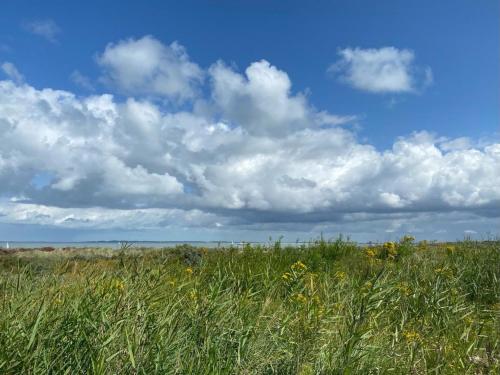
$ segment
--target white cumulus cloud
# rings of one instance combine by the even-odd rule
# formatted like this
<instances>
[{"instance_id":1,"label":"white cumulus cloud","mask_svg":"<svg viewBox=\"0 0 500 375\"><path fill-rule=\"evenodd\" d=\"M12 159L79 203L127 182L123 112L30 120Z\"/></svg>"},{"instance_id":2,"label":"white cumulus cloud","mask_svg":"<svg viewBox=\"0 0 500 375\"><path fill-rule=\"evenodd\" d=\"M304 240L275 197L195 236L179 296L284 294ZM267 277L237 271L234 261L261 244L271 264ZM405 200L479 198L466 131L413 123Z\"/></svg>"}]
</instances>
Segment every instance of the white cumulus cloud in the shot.
<instances>
[{"instance_id":1,"label":"white cumulus cloud","mask_svg":"<svg viewBox=\"0 0 500 375\"><path fill-rule=\"evenodd\" d=\"M97 58L98 63L106 72L104 80L127 94L143 94L167 97L182 100L190 99L195 96L198 85L203 80L203 72L197 64L191 62L184 47L175 42L169 45L165 45L158 40L150 36L146 36L139 39L129 39L110 44L105 49Z\"/></svg>"},{"instance_id":2,"label":"white cumulus cloud","mask_svg":"<svg viewBox=\"0 0 500 375\"><path fill-rule=\"evenodd\" d=\"M214 64L209 71L212 82L212 97L225 120L232 124L239 125L251 134L268 135L280 135L306 128L313 125L338 125L355 120L354 116L337 116L329 114L325 111L318 112L311 108L303 94L293 94L291 89L292 84L286 72L280 70L265 60L252 63L245 71L245 75L238 73L221 62Z\"/></svg>"},{"instance_id":3,"label":"white cumulus cloud","mask_svg":"<svg viewBox=\"0 0 500 375\"><path fill-rule=\"evenodd\" d=\"M431 84L433 80L432 71L429 67L423 68L418 67L414 64L415 56L414 52L408 49L398 49L394 47L384 47L376 49L348 48L339 50L340 59L335 63L330 66L329 71L340 78L340 80L357 89L373 93L403 93L414 92L423 87Z\"/></svg>"}]
</instances>

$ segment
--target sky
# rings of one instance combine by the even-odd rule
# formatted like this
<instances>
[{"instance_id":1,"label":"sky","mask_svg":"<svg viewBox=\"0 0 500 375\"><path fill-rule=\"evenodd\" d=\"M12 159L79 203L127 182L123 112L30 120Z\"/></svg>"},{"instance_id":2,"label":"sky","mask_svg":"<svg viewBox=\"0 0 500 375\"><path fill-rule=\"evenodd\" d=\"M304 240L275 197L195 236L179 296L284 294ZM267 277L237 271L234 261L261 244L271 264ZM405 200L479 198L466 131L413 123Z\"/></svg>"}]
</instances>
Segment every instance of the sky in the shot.
<instances>
[{"instance_id":1,"label":"sky","mask_svg":"<svg viewBox=\"0 0 500 375\"><path fill-rule=\"evenodd\" d=\"M171 240L229 240L262 241L282 236L288 241L315 239L322 233L329 238L342 234L358 241L386 241L411 233L418 239L454 240L469 237L479 239L500 236L499 5L497 1L341 1L127 1L117 2L13 1L2 1L0 16L0 241Z\"/></svg>"}]
</instances>

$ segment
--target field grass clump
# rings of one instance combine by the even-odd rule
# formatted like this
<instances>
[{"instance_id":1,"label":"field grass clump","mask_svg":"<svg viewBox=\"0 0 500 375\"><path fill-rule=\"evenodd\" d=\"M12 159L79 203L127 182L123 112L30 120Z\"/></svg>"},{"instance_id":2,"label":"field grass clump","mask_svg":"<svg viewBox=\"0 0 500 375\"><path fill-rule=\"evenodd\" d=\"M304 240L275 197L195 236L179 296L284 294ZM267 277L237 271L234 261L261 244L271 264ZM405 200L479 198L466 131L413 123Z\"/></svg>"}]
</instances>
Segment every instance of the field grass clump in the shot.
<instances>
[{"instance_id":1,"label":"field grass clump","mask_svg":"<svg viewBox=\"0 0 500 375\"><path fill-rule=\"evenodd\" d=\"M365 248L341 239L331 242L321 240L303 247L251 246L214 250L188 248L153 250L123 249L119 251L24 252L0 255L0 374L68 373L215 374L475 374L500 373L500 242L466 242L448 244L416 243L411 236L398 241Z\"/></svg>"}]
</instances>

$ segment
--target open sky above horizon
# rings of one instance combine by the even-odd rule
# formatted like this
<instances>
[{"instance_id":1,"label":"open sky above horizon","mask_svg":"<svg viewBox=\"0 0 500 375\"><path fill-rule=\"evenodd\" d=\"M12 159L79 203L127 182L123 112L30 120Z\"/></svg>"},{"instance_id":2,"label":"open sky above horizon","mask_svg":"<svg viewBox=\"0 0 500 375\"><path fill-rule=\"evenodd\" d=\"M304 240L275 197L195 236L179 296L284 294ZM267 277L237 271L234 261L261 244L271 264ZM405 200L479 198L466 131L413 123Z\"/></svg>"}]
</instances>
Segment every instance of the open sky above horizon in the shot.
<instances>
[{"instance_id":1,"label":"open sky above horizon","mask_svg":"<svg viewBox=\"0 0 500 375\"><path fill-rule=\"evenodd\" d=\"M0 7L0 240L32 240L67 241L121 239L148 240L265 240L270 236L307 240L323 233L328 237L342 233L360 241L395 239L406 233L421 239L454 240L469 236L476 239L500 235L500 75L500 6L498 1L386 1L375 4L367 1L131 1L115 2L6 1Z\"/></svg>"}]
</instances>

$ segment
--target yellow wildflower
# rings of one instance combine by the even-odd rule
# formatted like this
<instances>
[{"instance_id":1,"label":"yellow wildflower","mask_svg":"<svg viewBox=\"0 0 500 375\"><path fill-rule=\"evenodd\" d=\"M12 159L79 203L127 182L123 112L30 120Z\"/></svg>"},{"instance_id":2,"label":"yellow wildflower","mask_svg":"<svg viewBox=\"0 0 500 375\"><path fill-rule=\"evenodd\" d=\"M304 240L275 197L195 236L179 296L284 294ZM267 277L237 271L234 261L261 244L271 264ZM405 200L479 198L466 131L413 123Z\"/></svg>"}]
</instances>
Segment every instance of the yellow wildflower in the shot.
<instances>
[{"instance_id":1,"label":"yellow wildflower","mask_svg":"<svg viewBox=\"0 0 500 375\"><path fill-rule=\"evenodd\" d=\"M191 290L189 293L189 298L194 301L195 300L197 299L197 294L196 290Z\"/></svg>"},{"instance_id":2,"label":"yellow wildflower","mask_svg":"<svg viewBox=\"0 0 500 375\"><path fill-rule=\"evenodd\" d=\"M393 259L395 258L397 254L397 250L396 245L394 242L386 242L382 245L383 253L384 257L388 257L389 259Z\"/></svg>"},{"instance_id":3,"label":"yellow wildflower","mask_svg":"<svg viewBox=\"0 0 500 375\"><path fill-rule=\"evenodd\" d=\"M402 334L406 341L411 344L412 343L420 342L422 340L420 335L418 332L414 331L404 331Z\"/></svg>"},{"instance_id":4,"label":"yellow wildflower","mask_svg":"<svg viewBox=\"0 0 500 375\"><path fill-rule=\"evenodd\" d=\"M464 322L468 325L471 325L474 321L470 316L466 316L463 318Z\"/></svg>"},{"instance_id":5,"label":"yellow wildflower","mask_svg":"<svg viewBox=\"0 0 500 375\"><path fill-rule=\"evenodd\" d=\"M187 274L191 276L192 275L194 271L193 271L192 267L187 267L185 271Z\"/></svg>"},{"instance_id":6,"label":"yellow wildflower","mask_svg":"<svg viewBox=\"0 0 500 375\"><path fill-rule=\"evenodd\" d=\"M112 281L111 287L117 290L122 291L124 289L124 285L123 281L116 279Z\"/></svg>"},{"instance_id":7,"label":"yellow wildflower","mask_svg":"<svg viewBox=\"0 0 500 375\"><path fill-rule=\"evenodd\" d=\"M403 294L407 296L410 296L412 293L412 291L408 284L405 282L403 282L399 284L397 288Z\"/></svg>"},{"instance_id":8,"label":"yellow wildflower","mask_svg":"<svg viewBox=\"0 0 500 375\"><path fill-rule=\"evenodd\" d=\"M307 298L301 293L297 293L294 298L296 302L303 303L303 304L307 303Z\"/></svg>"},{"instance_id":9,"label":"yellow wildflower","mask_svg":"<svg viewBox=\"0 0 500 375\"><path fill-rule=\"evenodd\" d=\"M340 302L337 302L332 305L332 307L333 309L339 311L343 309L344 308L344 304Z\"/></svg>"},{"instance_id":10,"label":"yellow wildflower","mask_svg":"<svg viewBox=\"0 0 500 375\"><path fill-rule=\"evenodd\" d=\"M398 254L396 249L394 248L389 248L388 250L388 254L389 258L395 258L397 254Z\"/></svg>"},{"instance_id":11,"label":"yellow wildflower","mask_svg":"<svg viewBox=\"0 0 500 375\"><path fill-rule=\"evenodd\" d=\"M395 248L395 243L393 242L385 242L383 245L384 249L387 249L388 251L396 249Z\"/></svg>"},{"instance_id":12,"label":"yellow wildflower","mask_svg":"<svg viewBox=\"0 0 500 375\"><path fill-rule=\"evenodd\" d=\"M373 287L373 283L370 281L366 281L361 290L363 294L365 294L369 292L372 288Z\"/></svg>"},{"instance_id":13,"label":"yellow wildflower","mask_svg":"<svg viewBox=\"0 0 500 375\"><path fill-rule=\"evenodd\" d=\"M341 271L337 271L334 276L336 276L334 277L340 281L344 280L345 278L346 280L346 276L347 276L345 272Z\"/></svg>"},{"instance_id":14,"label":"yellow wildflower","mask_svg":"<svg viewBox=\"0 0 500 375\"><path fill-rule=\"evenodd\" d=\"M311 375L315 373L314 370L313 366L309 364L303 364L299 370L298 373L300 375Z\"/></svg>"},{"instance_id":15,"label":"yellow wildflower","mask_svg":"<svg viewBox=\"0 0 500 375\"><path fill-rule=\"evenodd\" d=\"M368 257L372 258L376 257L376 253L375 250L370 248L371 249L367 249L366 252L365 252Z\"/></svg>"},{"instance_id":16,"label":"yellow wildflower","mask_svg":"<svg viewBox=\"0 0 500 375\"><path fill-rule=\"evenodd\" d=\"M434 269L435 273L446 278L452 277L453 276L453 272L451 269L444 267L443 268L439 267Z\"/></svg>"},{"instance_id":17,"label":"yellow wildflower","mask_svg":"<svg viewBox=\"0 0 500 375\"><path fill-rule=\"evenodd\" d=\"M303 271L307 270L307 266L303 263L301 261L297 261L291 266L292 270L297 271Z\"/></svg>"},{"instance_id":18,"label":"yellow wildflower","mask_svg":"<svg viewBox=\"0 0 500 375\"><path fill-rule=\"evenodd\" d=\"M292 276L289 272L285 272L282 276L282 278L284 281L288 281L291 280Z\"/></svg>"}]
</instances>

